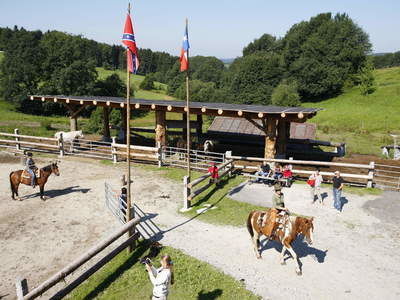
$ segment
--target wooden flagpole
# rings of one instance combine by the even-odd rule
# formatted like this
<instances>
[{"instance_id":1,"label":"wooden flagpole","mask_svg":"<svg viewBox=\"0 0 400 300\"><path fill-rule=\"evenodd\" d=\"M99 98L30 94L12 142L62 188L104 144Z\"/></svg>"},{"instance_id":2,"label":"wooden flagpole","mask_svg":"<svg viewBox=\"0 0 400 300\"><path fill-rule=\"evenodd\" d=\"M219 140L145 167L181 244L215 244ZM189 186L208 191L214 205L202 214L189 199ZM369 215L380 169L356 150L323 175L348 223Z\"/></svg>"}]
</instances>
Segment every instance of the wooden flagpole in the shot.
<instances>
[{"instance_id":1,"label":"wooden flagpole","mask_svg":"<svg viewBox=\"0 0 400 300\"><path fill-rule=\"evenodd\" d=\"M189 68L186 71L186 102L187 112L186 110L187 115L186 119L187 123L186 125L187 129L186 128L187 134L187 175L189 183L190 181L190 172L191 174L190 165L190 116L189 95ZM187 61L189 67L189 65L189 49L187 49ZM186 17L186 30L188 30L188 20Z\"/></svg>"},{"instance_id":2,"label":"wooden flagpole","mask_svg":"<svg viewBox=\"0 0 400 300\"><path fill-rule=\"evenodd\" d=\"M130 51L128 47L126 51L127 57L127 84L126 107L126 134L127 156L127 201L126 218L126 222L129 222L133 217L131 211L131 179L130 156L130 75L128 61L129 51ZM136 228L133 228L128 231L128 239L132 236ZM128 253L133 251L134 245L129 245L128 249ZM128 3L128 13L130 16L130 3Z\"/></svg>"}]
</instances>

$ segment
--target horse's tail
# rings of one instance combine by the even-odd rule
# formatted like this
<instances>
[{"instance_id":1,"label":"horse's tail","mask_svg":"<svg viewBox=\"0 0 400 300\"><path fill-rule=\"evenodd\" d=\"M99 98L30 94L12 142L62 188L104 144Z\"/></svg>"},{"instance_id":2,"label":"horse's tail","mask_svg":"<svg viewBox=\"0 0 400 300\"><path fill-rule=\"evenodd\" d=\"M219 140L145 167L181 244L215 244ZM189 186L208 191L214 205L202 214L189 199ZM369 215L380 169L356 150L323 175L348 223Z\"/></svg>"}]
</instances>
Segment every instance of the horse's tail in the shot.
<instances>
[{"instance_id":1,"label":"horse's tail","mask_svg":"<svg viewBox=\"0 0 400 300\"><path fill-rule=\"evenodd\" d=\"M12 194L14 191L14 187L12 181L12 176L14 172L11 172L9 175L10 183L11 190Z\"/></svg>"},{"instance_id":2,"label":"horse's tail","mask_svg":"<svg viewBox=\"0 0 400 300\"><path fill-rule=\"evenodd\" d=\"M250 235L252 237L254 236L254 232L251 220L255 212L253 210L249 215L247 219L247 228Z\"/></svg>"}]
</instances>

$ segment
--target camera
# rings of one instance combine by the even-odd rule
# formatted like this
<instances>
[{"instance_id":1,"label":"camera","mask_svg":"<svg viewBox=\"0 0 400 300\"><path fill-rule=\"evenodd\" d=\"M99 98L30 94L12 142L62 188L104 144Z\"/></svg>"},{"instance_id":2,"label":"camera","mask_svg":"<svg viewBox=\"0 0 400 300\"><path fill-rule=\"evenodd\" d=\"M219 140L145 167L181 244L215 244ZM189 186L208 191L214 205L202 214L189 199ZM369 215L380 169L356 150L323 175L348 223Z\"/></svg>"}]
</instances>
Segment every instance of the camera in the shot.
<instances>
[{"instance_id":1,"label":"camera","mask_svg":"<svg viewBox=\"0 0 400 300\"><path fill-rule=\"evenodd\" d=\"M142 258L140 261L141 264L147 264L151 265L152 264L152 260L151 262L150 258L146 257L147 258Z\"/></svg>"}]
</instances>

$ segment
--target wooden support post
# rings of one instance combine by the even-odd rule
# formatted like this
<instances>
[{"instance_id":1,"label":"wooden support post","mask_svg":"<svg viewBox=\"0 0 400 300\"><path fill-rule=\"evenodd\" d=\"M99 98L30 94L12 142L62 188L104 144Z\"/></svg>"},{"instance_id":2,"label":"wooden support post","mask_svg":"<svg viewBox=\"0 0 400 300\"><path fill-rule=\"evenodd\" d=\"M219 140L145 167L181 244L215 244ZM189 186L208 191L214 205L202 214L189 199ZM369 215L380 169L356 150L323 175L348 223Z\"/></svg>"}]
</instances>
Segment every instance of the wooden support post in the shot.
<instances>
[{"instance_id":1,"label":"wooden support post","mask_svg":"<svg viewBox=\"0 0 400 300\"><path fill-rule=\"evenodd\" d=\"M198 129L197 127L196 131L197 136L199 139L202 134L203 119L201 114L198 114L197 117L197 121Z\"/></svg>"},{"instance_id":2,"label":"wooden support post","mask_svg":"<svg viewBox=\"0 0 400 300\"><path fill-rule=\"evenodd\" d=\"M374 162L370 162L370 166L368 174L368 178L369 176L367 183L367 188L372 188L373 186L373 182L374 172L375 164Z\"/></svg>"},{"instance_id":3,"label":"wooden support post","mask_svg":"<svg viewBox=\"0 0 400 300\"><path fill-rule=\"evenodd\" d=\"M107 106L103 107L103 141L109 142L110 141L111 141L110 131L109 122L109 117L110 111L109 107L105 107Z\"/></svg>"},{"instance_id":4,"label":"wooden support post","mask_svg":"<svg viewBox=\"0 0 400 300\"><path fill-rule=\"evenodd\" d=\"M64 149L64 145L63 134L61 131L58 141L59 153L59 157L63 157L65 153Z\"/></svg>"},{"instance_id":5,"label":"wooden support post","mask_svg":"<svg viewBox=\"0 0 400 300\"><path fill-rule=\"evenodd\" d=\"M278 132L276 150L277 148L277 156L280 158L286 158L286 149L288 137L287 136L287 131L286 129L289 123L282 119L281 119L279 120L278 121Z\"/></svg>"},{"instance_id":6,"label":"wooden support post","mask_svg":"<svg viewBox=\"0 0 400 300\"><path fill-rule=\"evenodd\" d=\"M264 158L266 158L271 159L275 157L276 151L276 119L275 119L269 118L271 119L267 119L267 127L265 131L266 136L265 139L265 147Z\"/></svg>"},{"instance_id":7,"label":"wooden support post","mask_svg":"<svg viewBox=\"0 0 400 300\"><path fill-rule=\"evenodd\" d=\"M157 148L159 146L157 145L164 146L165 146L167 137L165 136L167 135L166 128L166 113L165 111L157 110L156 113L156 119L155 138L155 143Z\"/></svg>"},{"instance_id":8,"label":"wooden support post","mask_svg":"<svg viewBox=\"0 0 400 300\"><path fill-rule=\"evenodd\" d=\"M16 135L15 139L17 143L16 142L16 150L19 150L17 151L21 150L21 147L19 143L18 143L20 140L21 139L17 136ZM19 129L15 128L17 129L14 129L14 134L19 135Z\"/></svg>"},{"instance_id":9,"label":"wooden support post","mask_svg":"<svg viewBox=\"0 0 400 300\"><path fill-rule=\"evenodd\" d=\"M117 161L117 150L115 146L116 142L116 137L112 137L112 142L111 146L112 154L112 159L113 163L117 163L118 159Z\"/></svg>"},{"instance_id":10,"label":"wooden support post","mask_svg":"<svg viewBox=\"0 0 400 300\"><path fill-rule=\"evenodd\" d=\"M162 167L163 163L162 164L163 160L163 147L162 147L160 142L157 142L157 156L158 166L159 168Z\"/></svg>"},{"instance_id":11,"label":"wooden support post","mask_svg":"<svg viewBox=\"0 0 400 300\"><path fill-rule=\"evenodd\" d=\"M191 190L188 186L189 182L190 182L190 178L188 176L184 176L183 179L183 207L181 211L186 211L190 209L191 205L189 198L190 194L191 194Z\"/></svg>"},{"instance_id":12,"label":"wooden support post","mask_svg":"<svg viewBox=\"0 0 400 300\"><path fill-rule=\"evenodd\" d=\"M24 297L27 293L28 295L28 286L27 281L26 279L18 278L16 282L16 295L18 300L24 300Z\"/></svg>"},{"instance_id":13,"label":"wooden support post","mask_svg":"<svg viewBox=\"0 0 400 300\"><path fill-rule=\"evenodd\" d=\"M127 130L127 122L126 109L121 109L121 114L122 124L121 128L123 132L123 134L122 143L126 143L127 139L127 134L126 136Z\"/></svg>"},{"instance_id":14,"label":"wooden support post","mask_svg":"<svg viewBox=\"0 0 400 300\"><path fill-rule=\"evenodd\" d=\"M185 142L186 141L187 135L187 129L184 125L183 127L182 132L182 138ZM182 116L183 124L186 124L187 120L187 116L186 113L183 113Z\"/></svg>"},{"instance_id":15,"label":"wooden support post","mask_svg":"<svg viewBox=\"0 0 400 300\"><path fill-rule=\"evenodd\" d=\"M77 131L78 129L78 125L77 116L71 116L70 119L70 131Z\"/></svg>"}]
</instances>

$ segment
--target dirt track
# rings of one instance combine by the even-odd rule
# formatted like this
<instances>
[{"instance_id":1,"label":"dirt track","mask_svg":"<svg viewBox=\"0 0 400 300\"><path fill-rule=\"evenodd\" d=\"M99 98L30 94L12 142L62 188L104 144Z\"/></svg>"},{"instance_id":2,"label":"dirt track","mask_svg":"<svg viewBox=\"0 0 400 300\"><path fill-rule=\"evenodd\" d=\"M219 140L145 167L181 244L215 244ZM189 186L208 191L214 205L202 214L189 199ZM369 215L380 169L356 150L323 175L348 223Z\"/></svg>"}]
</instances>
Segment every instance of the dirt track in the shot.
<instances>
[{"instance_id":1,"label":"dirt track","mask_svg":"<svg viewBox=\"0 0 400 300\"><path fill-rule=\"evenodd\" d=\"M264 245L263 260L256 260L245 227L214 226L194 219L190 221L176 213L180 204L182 192L180 184L161 178L156 173L134 168L134 199L146 212L154 214L154 221L165 230L161 242L179 249L189 254L212 264L238 279L244 279L248 288L266 299L395 299L400 297L400 244L397 225L388 222L384 215L373 215L362 206L375 198L345 195L348 201L342 214L337 213L329 207L330 198L324 207L309 204L307 188L303 185L295 185L289 192L296 196L287 198L287 206L297 212L315 216L315 243L310 247L298 239L295 246L299 252L303 266L303 277L296 276L292 259L284 267L278 263L280 245L272 244ZM0 163L0 171L8 179L0 181L0 190L5 191L0 197L0 259L2 263L0 273L0 299L13 299L15 277L24 274L31 287L44 280L91 246L100 237L105 236L119 226L104 205L104 180L118 187L119 177L123 171L122 167L107 166L94 162L68 158L60 164L61 177L51 176L45 190L51 198L44 202L35 195L21 202L10 200L9 191L8 172L20 168L19 162ZM32 187L22 187L22 195L32 195ZM259 192L264 197L269 197L267 189ZM44 160L38 164L43 166ZM330 190L325 191L329 196Z\"/></svg>"}]
</instances>

